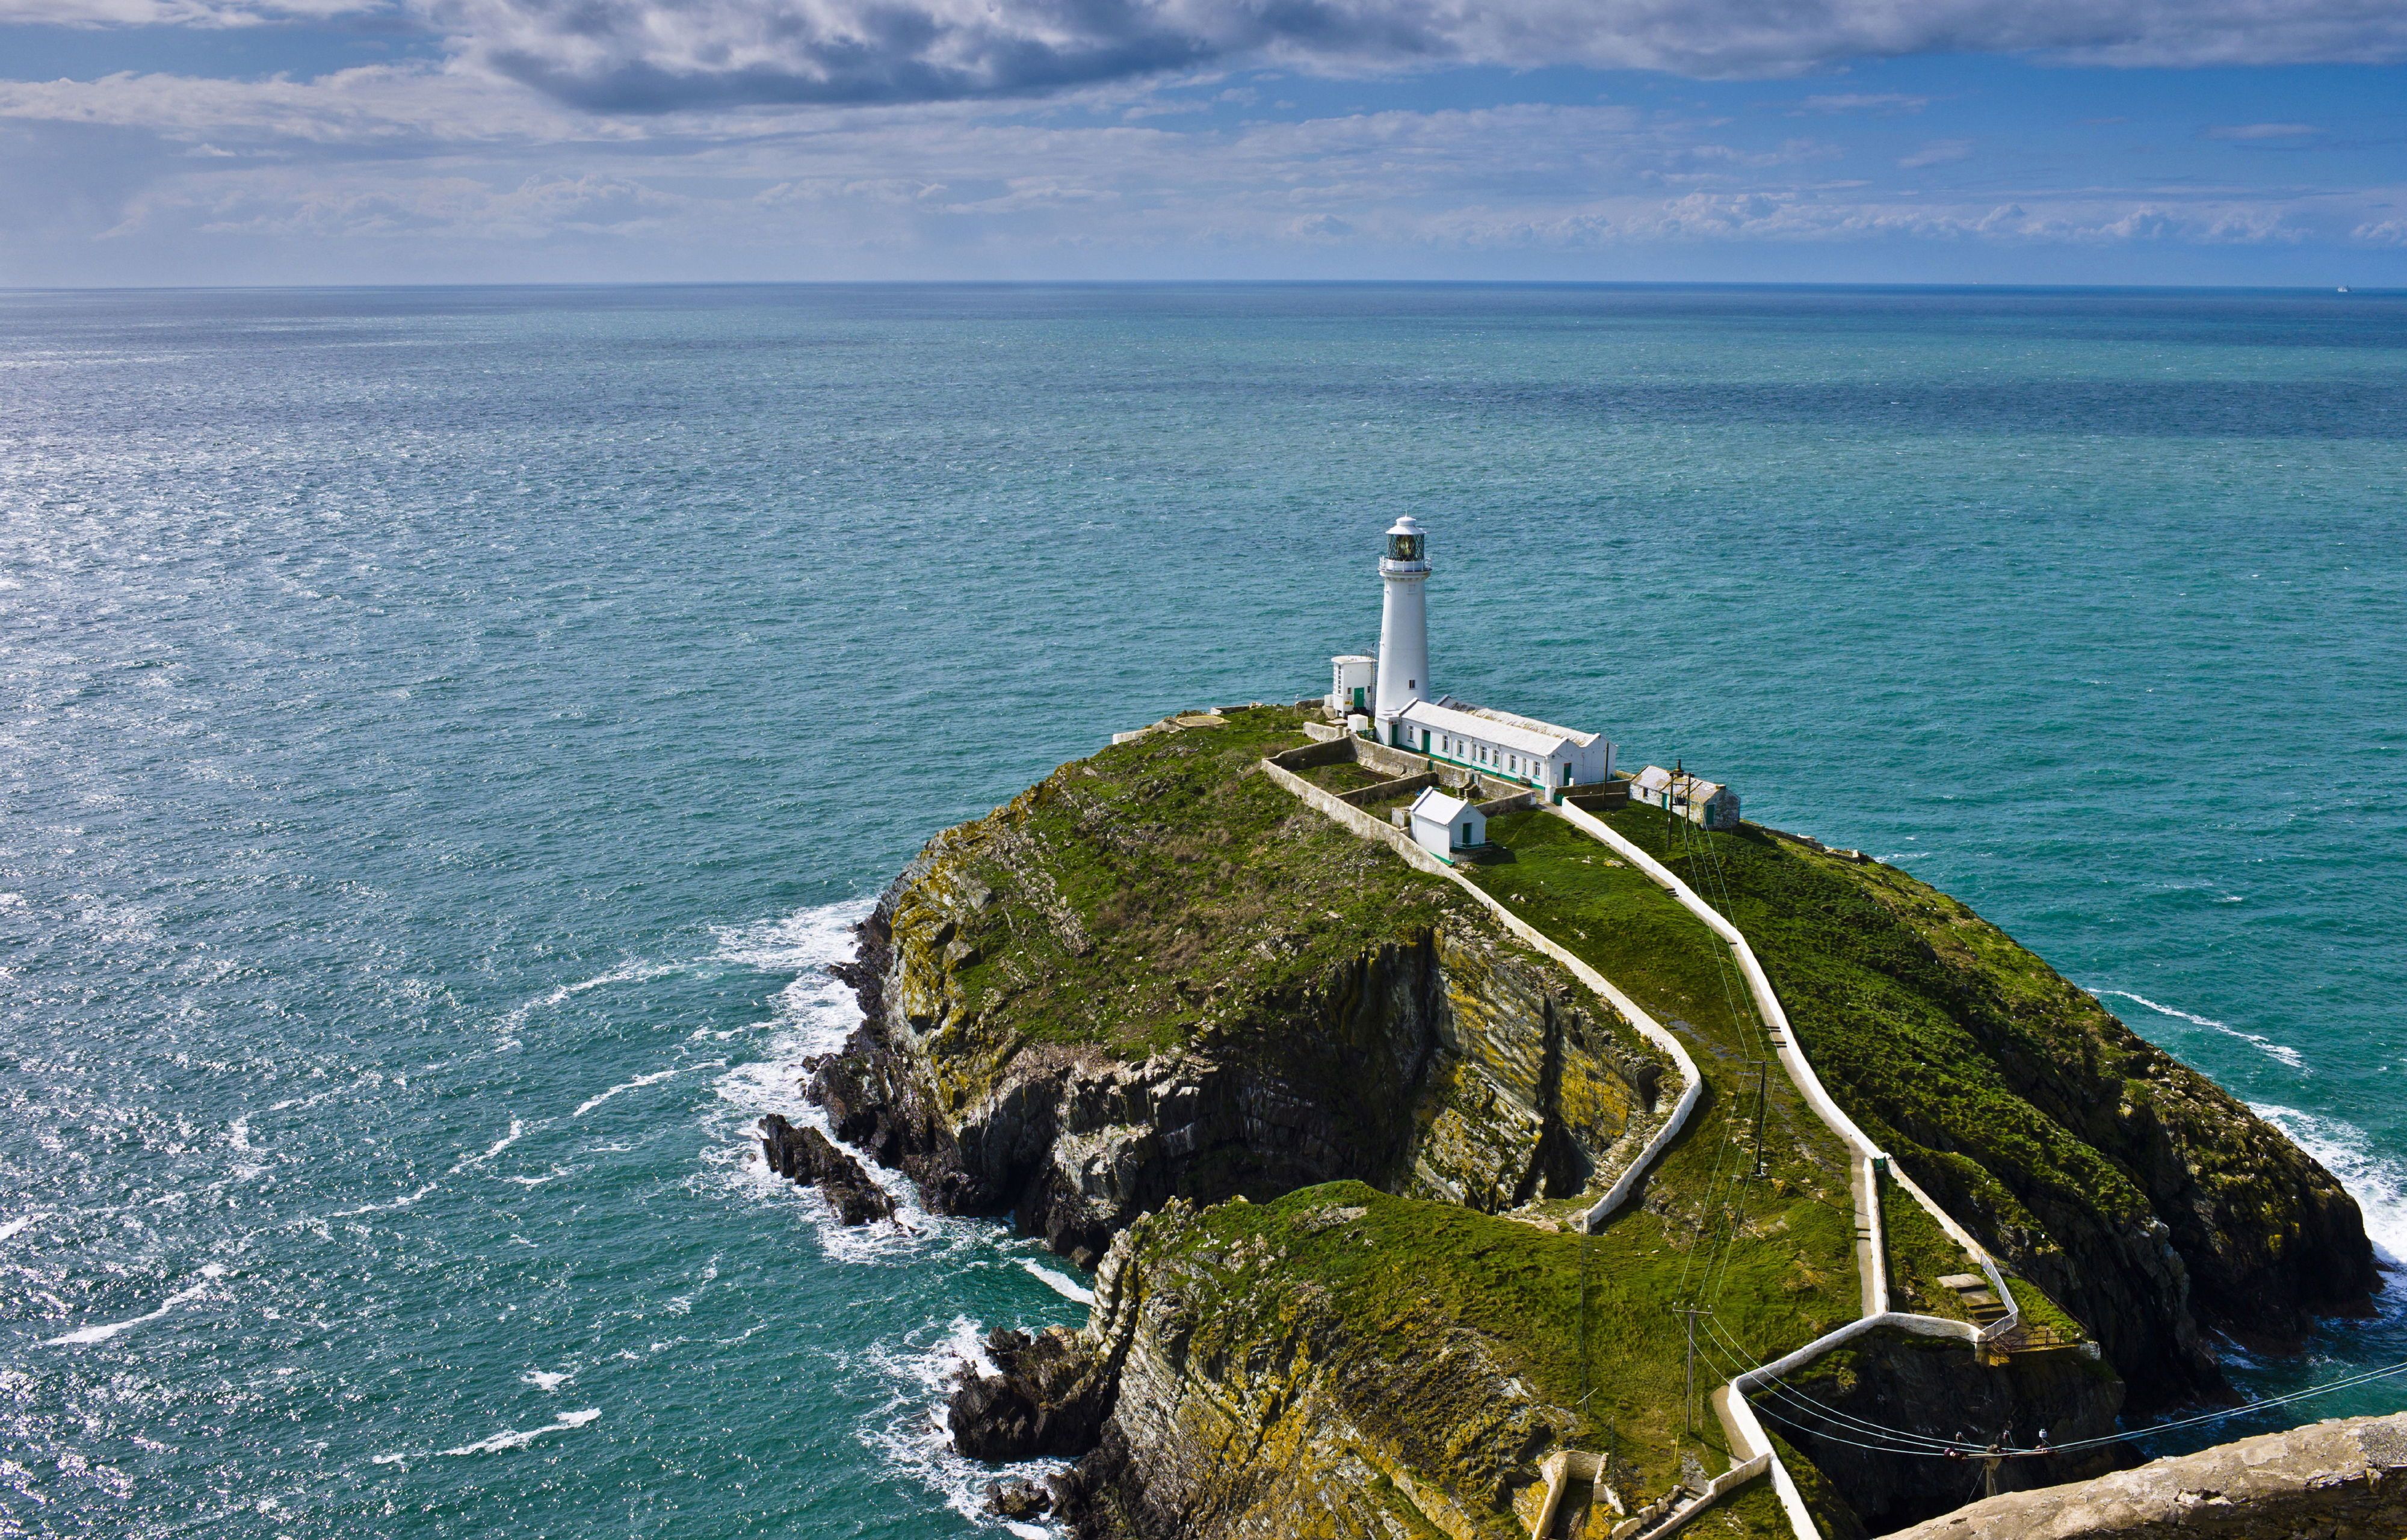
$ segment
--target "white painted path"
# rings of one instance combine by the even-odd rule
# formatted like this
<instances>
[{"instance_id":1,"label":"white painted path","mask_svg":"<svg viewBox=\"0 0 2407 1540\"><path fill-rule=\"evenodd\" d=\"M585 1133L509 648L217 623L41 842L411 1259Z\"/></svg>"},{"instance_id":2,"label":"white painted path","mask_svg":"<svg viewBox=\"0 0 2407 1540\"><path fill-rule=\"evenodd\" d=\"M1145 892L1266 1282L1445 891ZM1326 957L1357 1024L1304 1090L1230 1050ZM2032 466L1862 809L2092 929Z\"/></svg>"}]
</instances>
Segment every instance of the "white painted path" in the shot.
<instances>
[{"instance_id":1,"label":"white painted path","mask_svg":"<svg viewBox=\"0 0 2407 1540\"><path fill-rule=\"evenodd\" d=\"M1663 888L1730 947L1783 1068L1807 1105L1849 1151L1862 1306L1858 1319L1773 1362L1748 1370L1713 1392L1712 1402L1729 1442L1732 1470L1763 1460L1797 1540L1821 1540L1802 1497L1746 1396L1870 1331L1887 1328L1980 1344L2015 1328L2020 1309L1993 1258L1973 1236L1891 1162L1830 1095L1801 1049L1774 990L1741 931L1653 856L1585 811L1568 805L1541 807L1602 843ZM1683 1128L1704 1090L1702 1077L1682 1043L1611 982L1401 831L1266 759L1260 767L1275 783L1365 840L1388 845L1416 868L1451 881L1501 920L1509 931L1561 965L1626 1016L1645 1038L1671 1057L1682 1080L1682 1092L1670 1116L1611 1189L1583 1218L1591 1233L1617 1210ZM1889 1310L1878 1182L1884 1169L1976 1262L2008 1313L1984 1329L1939 1317ZM1680 1509L1682 1522L1706 1505Z\"/></svg>"}]
</instances>

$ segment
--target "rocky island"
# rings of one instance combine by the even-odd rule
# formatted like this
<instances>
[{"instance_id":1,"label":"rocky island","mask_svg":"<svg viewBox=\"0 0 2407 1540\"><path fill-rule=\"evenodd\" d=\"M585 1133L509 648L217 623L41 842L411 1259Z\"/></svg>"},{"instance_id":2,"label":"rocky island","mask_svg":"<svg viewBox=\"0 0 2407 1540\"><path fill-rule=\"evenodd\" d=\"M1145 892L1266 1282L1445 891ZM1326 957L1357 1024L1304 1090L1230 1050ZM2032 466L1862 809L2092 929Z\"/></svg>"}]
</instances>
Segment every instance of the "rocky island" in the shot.
<instances>
[{"instance_id":1,"label":"rocky island","mask_svg":"<svg viewBox=\"0 0 2407 1540\"><path fill-rule=\"evenodd\" d=\"M2326 1171L2234 1098L2164 1054L1966 907L1889 866L1748 823L1716 830L1639 804L1584 813L1527 796L1489 798L1484 848L1439 869L1368 829L1403 798L1390 751L1332 730L1316 702L1180 714L1060 770L989 816L938 835L880 898L847 968L864 1023L809 1082L838 1140L907 1174L938 1210L1004 1216L1097 1275L1084 1331L998 1335L952 1406L965 1453L1077 1462L1048 1491L1009 1494L1097 1536L1766 1533L1879 1534L1948 1513L1975 1496L2075 1480L2129 1463L2116 1419L2219 1392L2213 1333L2276 1342L2367 1296L2376 1274L2356 1205ZM1699 915L1701 893L1744 940L1734 948ZM1740 963L1760 969L1772 1010L1752 997Z\"/></svg>"}]
</instances>

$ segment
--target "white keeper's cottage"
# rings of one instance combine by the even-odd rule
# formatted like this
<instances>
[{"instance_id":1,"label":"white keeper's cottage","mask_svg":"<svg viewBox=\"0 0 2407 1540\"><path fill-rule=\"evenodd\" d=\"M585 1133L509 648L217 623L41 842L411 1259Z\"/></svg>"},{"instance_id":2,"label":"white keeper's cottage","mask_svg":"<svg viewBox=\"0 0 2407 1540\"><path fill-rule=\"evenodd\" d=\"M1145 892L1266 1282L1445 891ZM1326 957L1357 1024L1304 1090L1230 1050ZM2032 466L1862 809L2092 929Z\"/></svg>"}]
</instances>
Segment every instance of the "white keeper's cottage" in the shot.
<instances>
[{"instance_id":1,"label":"white keeper's cottage","mask_svg":"<svg viewBox=\"0 0 2407 1540\"><path fill-rule=\"evenodd\" d=\"M1360 715L1376 741L1502 781L1542 789L1558 800L1565 788L1603 784L1614 776L1614 745L1600 733L1580 731L1435 694L1430 684L1425 591L1430 572L1425 535L1415 517L1406 515L1386 532L1386 552L1379 565L1385 596L1378 656L1343 655L1332 657L1332 684L1327 705L1341 721Z\"/></svg>"}]
</instances>

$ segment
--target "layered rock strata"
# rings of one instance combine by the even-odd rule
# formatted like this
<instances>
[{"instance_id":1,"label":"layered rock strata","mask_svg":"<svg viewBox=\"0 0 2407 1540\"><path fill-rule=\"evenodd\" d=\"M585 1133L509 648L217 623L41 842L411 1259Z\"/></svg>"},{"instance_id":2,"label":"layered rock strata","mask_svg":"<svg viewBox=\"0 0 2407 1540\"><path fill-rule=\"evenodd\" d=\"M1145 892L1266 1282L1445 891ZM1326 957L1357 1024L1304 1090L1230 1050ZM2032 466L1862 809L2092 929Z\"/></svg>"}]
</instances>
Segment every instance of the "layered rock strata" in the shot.
<instances>
[{"instance_id":1,"label":"layered rock strata","mask_svg":"<svg viewBox=\"0 0 2407 1540\"><path fill-rule=\"evenodd\" d=\"M2079 1483L1997 1496L1902 1532L1891 1540L2386 1540L2407 1533L2407 1413L2385 1417L2336 1420L2241 1440Z\"/></svg>"}]
</instances>

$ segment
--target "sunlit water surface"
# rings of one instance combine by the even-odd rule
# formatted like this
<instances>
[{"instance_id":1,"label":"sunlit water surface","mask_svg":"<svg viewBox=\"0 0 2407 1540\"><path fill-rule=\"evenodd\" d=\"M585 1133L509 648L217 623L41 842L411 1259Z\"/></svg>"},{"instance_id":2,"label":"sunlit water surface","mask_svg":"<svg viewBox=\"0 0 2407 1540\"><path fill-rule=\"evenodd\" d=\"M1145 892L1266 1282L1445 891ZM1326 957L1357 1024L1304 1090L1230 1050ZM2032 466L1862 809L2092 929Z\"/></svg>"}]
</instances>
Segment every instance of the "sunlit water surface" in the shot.
<instances>
[{"instance_id":1,"label":"sunlit water surface","mask_svg":"<svg viewBox=\"0 0 2407 1540\"><path fill-rule=\"evenodd\" d=\"M801 1116L800 1063L850 1028L849 997L823 973L870 897L927 836L1167 709L1321 689L1327 656L1375 637L1374 532L1404 510L1433 529L1432 655L1443 688L1612 732L1629 759L1673 758L1737 784L1752 817L1869 849L1968 898L2159 1042L2276 1118L2352 1185L2385 1246L2407 1253L2407 302L2384 297L1376 289L477 291L0 296L0 1534L940 1536L975 1531L982 1472L945 1455L933 1419L946 1378L987 1327L1080 1320L1078 1277L994 1223L907 1215L904 1229L848 1234L750 1158L761 1114ZM2387 1307L2286 1360L2233 1360L2260 1391L2407 1358L2407 1326ZM2392 1385L2299 1407L2296 1417L2400 1406Z\"/></svg>"}]
</instances>

